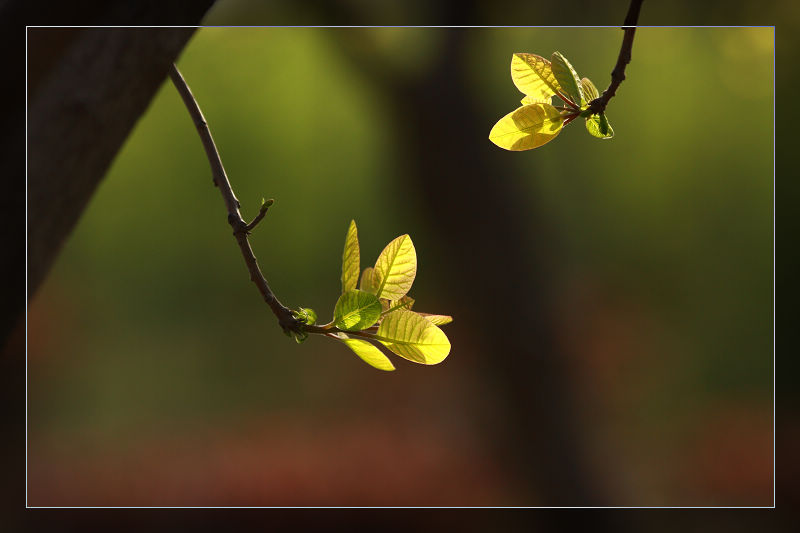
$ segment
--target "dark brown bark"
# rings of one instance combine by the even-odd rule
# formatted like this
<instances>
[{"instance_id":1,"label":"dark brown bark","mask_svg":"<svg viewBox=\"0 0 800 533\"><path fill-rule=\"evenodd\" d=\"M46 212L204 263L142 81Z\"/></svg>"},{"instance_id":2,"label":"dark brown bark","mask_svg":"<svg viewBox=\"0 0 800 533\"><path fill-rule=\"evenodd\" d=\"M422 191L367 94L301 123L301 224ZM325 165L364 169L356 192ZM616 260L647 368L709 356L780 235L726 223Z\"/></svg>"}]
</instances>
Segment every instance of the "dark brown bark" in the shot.
<instances>
[{"instance_id":1,"label":"dark brown bark","mask_svg":"<svg viewBox=\"0 0 800 533\"><path fill-rule=\"evenodd\" d=\"M170 65L193 33L195 28L171 29L87 29L57 30L58 39L66 48L56 61L49 47L54 38L49 29L30 29L28 34L30 51L43 59L33 62L35 78L29 92L28 131L28 278L29 299L33 296L119 149L166 76ZM49 68L37 68L42 63L50 63Z\"/></svg>"},{"instance_id":2,"label":"dark brown bark","mask_svg":"<svg viewBox=\"0 0 800 533\"><path fill-rule=\"evenodd\" d=\"M28 301L32 298L123 143L165 79L169 68L194 32L195 28L23 28L18 37L25 40L27 47L27 249ZM201 0L178 5L148 0L133 2L89 0L82 5L81 17L69 4L46 4L35 1L6 1L0 8L4 20L34 24L125 25L141 26L155 23L199 25L214 0ZM0 331L0 339L4 341L24 306L23 300L5 299L3 313L7 316ZM12 136L24 133L24 123L4 118L4 132Z\"/></svg>"},{"instance_id":3,"label":"dark brown bark","mask_svg":"<svg viewBox=\"0 0 800 533\"><path fill-rule=\"evenodd\" d=\"M199 24L214 0L174 3L157 1L87 0L79 5L31 0L7 0L0 3L4 50L20 47L4 65L6 87L15 91L0 116L0 156L8 189L0 198L0 209L7 219L0 229L0 235L8 250L2 256L4 272L12 273L12 285L4 291L0 311L0 367L6 379L0 397L14 417L1 427L5 438L1 447L6 483L0 484L3 495L18 509L25 503L25 494L19 490L25 486L24 398L25 288L14 282L25 275L23 237L27 220L28 256L28 299L33 296L112 161L135 124L166 77L168 71L195 29L88 29L72 28L26 29L25 25L94 25ZM6 521L11 530L24 528L20 513ZM28 212L25 220L26 191Z\"/></svg>"}]
</instances>

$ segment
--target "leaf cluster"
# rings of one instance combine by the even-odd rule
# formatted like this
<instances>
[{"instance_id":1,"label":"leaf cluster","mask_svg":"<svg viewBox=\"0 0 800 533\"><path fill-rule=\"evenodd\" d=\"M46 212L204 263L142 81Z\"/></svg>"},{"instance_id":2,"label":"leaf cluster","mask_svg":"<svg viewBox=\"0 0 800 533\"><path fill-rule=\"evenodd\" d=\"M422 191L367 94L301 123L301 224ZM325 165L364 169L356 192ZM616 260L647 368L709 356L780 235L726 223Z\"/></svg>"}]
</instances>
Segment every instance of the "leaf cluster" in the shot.
<instances>
[{"instance_id":1,"label":"leaf cluster","mask_svg":"<svg viewBox=\"0 0 800 533\"><path fill-rule=\"evenodd\" d=\"M604 113L592 113L589 109L591 102L599 97L598 90L588 78L580 78L570 63L561 53L556 51L549 60L535 54L523 53L513 53L511 64L511 75L513 83L525 96L521 101L522 105L499 120L490 131L489 139L499 147L513 151L529 150L543 145L555 138L567 124L579 116L584 117L587 131L594 137L605 139L613 137L613 131Z\"/></svg>"},{"instance_id":2,"label":"leaf cluster","mask_svg":"<svg viewBox=\"0 0 800 533\"><path fill-rule=\"evenodd\" d=\"M451 316L416 312L412 310L415 302L408 294L417 273L417 260L415 248L409 235L401 235L386 245L374 265L361 271L357 227L355 221L351 221L347 232L342 258L342 292L334 307L333 320L326 325L314 326L317 314L309 309L300 309L294 315L306 325L303 335L296 337L300 343L309 332L321 333L342 342L364 361L376 368L389 371L396 369L391 361L377 346L382 346L389 351L413 362L429 365L440 363L449 355L451 344L439 326L452 322Z\"/></svg>"}]
</instances>

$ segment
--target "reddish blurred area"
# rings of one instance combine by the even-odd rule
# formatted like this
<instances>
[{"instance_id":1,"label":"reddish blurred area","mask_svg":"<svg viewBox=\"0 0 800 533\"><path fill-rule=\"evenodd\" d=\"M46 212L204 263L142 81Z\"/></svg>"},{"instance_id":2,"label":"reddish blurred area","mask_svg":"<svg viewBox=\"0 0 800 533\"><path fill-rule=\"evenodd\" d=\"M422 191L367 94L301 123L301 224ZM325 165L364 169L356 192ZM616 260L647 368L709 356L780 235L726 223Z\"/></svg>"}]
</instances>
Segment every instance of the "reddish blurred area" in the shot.
<instances>
[{"instance_id":1,"label":"reddish blurred area","mask_svg":"<svg viewBox=\"0 0 800 533\"><path fill-rule=\"evenodd\" d=\"M453 438L435 427L420 427L419 421L398 419L389 412L386 425L354 421L328 421L309 425L294 417L273 416L251 421L239 432L219 433L208 427L196 432L142 434L124 446L125 451L92 449L77 443L50 442L32 447L29 456L29 505L38 506L419 506L498 505L507 500L505 480L489 455Z\"/></svg>"}]
</instances>

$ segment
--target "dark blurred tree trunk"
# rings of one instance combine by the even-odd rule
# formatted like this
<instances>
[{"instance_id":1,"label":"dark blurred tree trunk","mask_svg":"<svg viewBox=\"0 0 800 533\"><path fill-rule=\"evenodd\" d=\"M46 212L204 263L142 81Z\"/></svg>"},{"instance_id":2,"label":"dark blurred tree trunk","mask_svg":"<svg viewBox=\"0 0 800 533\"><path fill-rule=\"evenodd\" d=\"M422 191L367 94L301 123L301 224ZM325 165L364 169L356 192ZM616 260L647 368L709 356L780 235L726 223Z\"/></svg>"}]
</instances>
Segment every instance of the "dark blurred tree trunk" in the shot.
<instances>
[{"instance_id":1,"label":"dark blurred tree trunk","mask_svg":"<svg viewBox=\"0 0 800 533\"><path fill-rule=\"evenodd\" d=\"M177 57L196 29L189 28L28 28L27 33L28 59L27 171L28 233L28 298L32 298L123 143L167 76L169 66ZM27 24L140 25L158 23L199 24L214 0L174 4L149 0L140 2L108 2L92 1L82 4L84 16L77 17L66 4L42 5L38 2L7 2L1 6L4 19L23 18ZM4 320L0 334L4 341L25 305L16 299L4 299L5 313L12 320ZM6 120L6 133L20 134L24 125Z\"/></svg>"},{"instance_id":2,"label":"dark blurred tree trunk","mask_svg":"<svg viewBox=\"0 0 800 533\"><path fill-rule=\"evenodd\" d=\"M441 277L460 312L455 327L476 345L474 351L491 357L476 363L482 375L493 381L500 397L491 399L507 417L508 433L487 439L498 446L498 455L506 458L508 471L516 475L520 490L528 500L511 502L515 505L580 506L613 504L618 502L594 473L586 452L590 448L577 416L573 379L557 343L553 316L558 296L550 285L555 278L551 256L558 255L557 242L541 216L540 208L518 184L537 176L516 176L510 159L521 154L505 152L492 146L486 137L495 119L482 117L470 95L468 29L445 29L446 37L427 75L412 78L394 75L380 58L365 55L363 43L339 42L346 54L389 101L395 112L387 121L398 136L402 174L398 194L410 194L424 212L444 265ZM464 15L472 3L460 2L452 7ZM487 421L487 435L498 428ZM474 149L477 142L485 144L487 149ZM479 139L473 138L477 128L482 132Z\"/></svg>"},{"instance_id":3,"label":"dark blurred tree trunk","mask_svg":"<svg viewBox=\"0 0 800 533\"><path fill-rule=\"evenodd\" d=\"M9 186L0 197L0 208L9 220L0 230L5 244L22 235L22 217L11 214L24 211L25 193L14 186L27 185L27 250L28 298L34 295L121 146L167 75L168 69L196 29L192 28L154 29L24 28L28 25L94 25L199 24L214 0L176 3L156 1L89 0L78 3L29 0L7 0L0 3L0 19L5 23L1 37L9 49L15 44L28 48L18 56L23 62L5 64L5 82L17 91L0 116L0 156ZM4 442L0 450L9 463L4 465L6 499L19 509L23 502L25 444L23 440L24 358L25 345L24 314L26 305L21 288L15 284L3 292L0 326L0 370L8 379L0 397L9 412L19 413L3 426ZM3 271L22 276L25 263L12 252L22 249L8 244L3 257ZM27 127L27 177L14 167L24 153ZM10 530L22 529L17 514L6 523ZM28 76L27 95L23 94L26 71ZM23 108L21 99L27 96L27 106Z\"/></svg>"},{"instance_id":4,"label":"dark blurred tree trunk","mask_svg":"<svg viewBox=\"0 0 800 533\"><path fill-rule=\"evenodd\" d=\"M552 292L551 256L555 254L554 241L540 215L540 209L501 159L520 155L495 151L483 137L490 150L467 150L474 140L465 138L460 132L474 132L479 116L468 96L469 80L463 67L469 64L464 30L450 29L432 74L397 87L391 94L401 120L398 125L408 165L403 179L415 183L414 195L420 201L445 259L449 294L461 299L457 307L471 313L458 319L464 321L462 330L472 332L481 354L491 354L491 360L478 362L485 374L493 377L504 397L502 404L514 433L505 436L510 470L518 472L522 483L528 482L542 505L602 505L610 503L601 483L592 475L585 453L586 442L577 422L572 385L565 360L555 341L554 306L557 295Z\"/></svg>"},{"instance_id":5,"label":"dark blurred tree trunk","mask_svg":"<svg viewBox=\"0 0 800 533\"><path fill-rule=\"evenodd\" d=\"M122 144L164 80L169 67L194 31L190 29L87 29L59 30L29 29L29 49L41 62L32 60L28 138L28 202L29 212L28 251L29 299L34 294ZM54 61L51 55L53 41L66 44L63 54ZM40 70L40 64L51 63Z\"/></svg>"}]
</instances>

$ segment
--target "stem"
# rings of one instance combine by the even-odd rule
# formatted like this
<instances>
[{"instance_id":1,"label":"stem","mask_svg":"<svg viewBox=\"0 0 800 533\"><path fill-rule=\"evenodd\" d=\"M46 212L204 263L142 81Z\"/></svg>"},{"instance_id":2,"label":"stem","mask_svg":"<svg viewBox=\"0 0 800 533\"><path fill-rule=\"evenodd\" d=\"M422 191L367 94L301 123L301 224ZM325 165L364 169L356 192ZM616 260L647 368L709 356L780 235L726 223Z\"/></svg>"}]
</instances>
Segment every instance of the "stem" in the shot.
<instances>
[{"instance_id":1,"label":"stem","mask_svg":"<svg viewBox=\"0 0 800 533\"><path fill-rule=\"evenodd\" d=\"M565 117L564 123L562 127L565 127L572 121L580 115L579 113L574 113L569 115Z\"/></svg>"},{"instance_id":2,"label":"stem","mask_svg":"<svg viewBox=\"0 0 800 533\"><path fill-rule=\"evenodd\" d=\"M371 328L366 329L368 330L354 331L350 331L339 329L338 327L326 325L325 326L309 325L305 325L303 329L306 333L322 334L327 336L331 336L336 333L343 333L349 336L353 336L358 337L375 340L380 340L376 336L374 332L370 332Z\"/></svg>"},{"instance_id":3,"label":"stem","mask_svg":"<svg viewBox=\"0 0 800 533\"><path fill-rule=\"evenodd\" d=\"M570 110L579 110L580 106L578 105L564 93L561 91L557 91L557 95L566 103L568 104Z\"/></svg>"},{"instance_id":4,"label":"stem","mask_svg":"<svg viewBox=\"0 0 800 533\"><path fill-rule=\"evenodd\" d=\"M175 64L170 67L170 78L181 96L186 107L193 120L204 147L211 167L214 183L219 189L224 201L228 214L228 221L233 229L233 234L240 249L249 272L251 281L255 283L264 300L278 319L280 326L286 331L301 332L302 323L295 318L290 309L281 304L271 290L258 264L248 240L248 230L253 228L266 213L266 209L261 210L256 218L249 225L243 220L239 211L240 205L232 189L206 121L192 93Z\"/></svg>"},{"instance_id":5,"label":"stem","mask_svg":"<svg viewBox=\"0 0 800 533\"><path fill-rule=\"evenodd\" d=\"M625 68L630 63L632 54L631 54L634 36L641 6L643 0L631 0L627 14L624 21L624 36L617 62L611 74L612 79L611 83L601 96L594 100L589 104L589 108L594 114L604 112L610 99L615 96L617 88L626 79L625 74Z\"/></svg>"}]
</instances>

